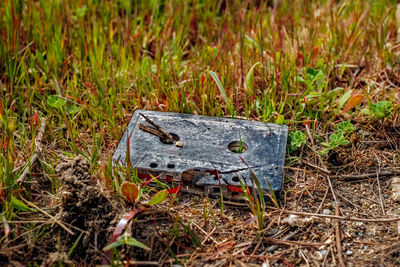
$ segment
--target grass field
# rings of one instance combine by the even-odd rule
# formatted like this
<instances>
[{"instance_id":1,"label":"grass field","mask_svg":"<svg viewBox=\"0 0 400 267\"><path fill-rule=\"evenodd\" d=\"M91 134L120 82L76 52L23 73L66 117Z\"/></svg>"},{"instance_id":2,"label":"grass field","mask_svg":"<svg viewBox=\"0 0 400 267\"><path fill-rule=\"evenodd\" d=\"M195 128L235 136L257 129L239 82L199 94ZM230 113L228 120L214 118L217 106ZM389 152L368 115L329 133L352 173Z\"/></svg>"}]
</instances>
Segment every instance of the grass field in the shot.
<instances>
[{"instance_id":1,"label":"grass field","mask_svg":"<svg viewBox=\"0 0 400 267\"><path fill-rule=\"evenodd\" d=\"M236 117L288 125L290 130L286 160L285 188L279 199L280 209L271 204L255 210L256 200L248 200L245 206L222 205L222 199L192 197L179 193L177 198L150 207L130 223L126 231L152 249L151 253L131 244L112 250L116 265L128 260L149 264L200 266L206 264L218 266L251 264L290 265L399 264L400 246L396 222L378 221L398 217L400 205L391 198L400 171L399 156L400 126L399 120L400 92L400 4L390 0L296 1L283 0L269 1L189 1L185 0L157 1L102 0L44 1L4 0L0 6L0 187L1 216L0 261L27 264L99 264L104 257L102 250L109 242L112 232L121 216L133 207L121 198L120 186L123 181L140 182L129 170L112 170L111 157L134 111L140 109L186 113L222 117ZM74 164L81 169L72 175L87 177L90 181L86 197L96 199L87 207L68 203L72 193L65 167L66 157L76 158ZM93 221L105 218L99 224L78 223L74 219L86 213L95 214ZM153 187L143 186L141 199L148 200L157 192ZM73 184L75 197L86 191L84 184Z\"/></svg>"}]
</instances>

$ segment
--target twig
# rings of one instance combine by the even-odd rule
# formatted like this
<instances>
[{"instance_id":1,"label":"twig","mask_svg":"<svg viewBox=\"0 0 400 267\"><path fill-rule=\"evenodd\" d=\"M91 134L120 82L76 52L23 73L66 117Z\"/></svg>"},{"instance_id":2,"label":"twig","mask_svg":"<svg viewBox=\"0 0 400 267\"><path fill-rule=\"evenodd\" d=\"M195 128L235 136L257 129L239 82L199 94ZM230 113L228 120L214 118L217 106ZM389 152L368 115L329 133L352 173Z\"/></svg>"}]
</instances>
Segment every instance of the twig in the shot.
<instances>
[{"instance_id":1,"label":"twig","mask_svg":"<svg viewBox=\"0 0 400 267\"><path fill-rule=\"evenodd\" d=\"M165 137L162 133L158 131L158 130L151 127L145 126L147 125L140 124L139 126L139 130L140 129L146 132L153 134L162 138Z\"/></svg>"},{"instance_id":2,"label":"twig","mask_svg":"<svg viewBox=\"0 0 400 267\"><path fill-rule=\"evenodd\" d=\"M207 235L201 243L201 245L204 245L205 243L211 236L215 231L217 228L216 226L211 232L207 234Z\"/></svg>"},{"instance_id":3,"label":"twig","mask_svg":"<svg viewBox=\"0 0 400 267\"><path fill-rule=\"evenodd\" d=\"M330 174L332 173L330 171L326 169L313 164L302 159L301 158L301 162L304 163L304 164L316 169L324 173L329 175Z\"/></svg>"},{"instance_id":4,"label":"twig","mask_svg":"<svg viewBox=\"0 0 400 267\"><path fill-rule=\"evenodd\" d=\"M141 261L130 260L126 261L123 261L124 266L132 266L130 265L137 266L160 266L160 263L156 261ZM119 261L115 261L113 264L113 265L115 264L116 266L120 264L120 262Z\"/></svg>"},{"instance_id":5,"label":"twig","mask_svg":"<svg viewBox=\"0 0 400 267\"><path fill-rule=\"evenodd\" d=\"M213 230L210 234L208 233L204 230L198 225L196 223L192 222L193 225L206 235L206 239L202 242L204 242L209 238L211 240L217 245L219 244L215 239L211 237L211 235L214 231Z\"/></svg>"},{"instance_id":6,"label":"twig","mask_svg":"<svg viewBox=\"0 0 400 267\"><path fill-rule=\"evenodd\" d=\"M329 215L313 213L300 212L287 210L281 210L282 213L292 214L302 216L308 216L312 217L313 216L323 218L328 218L337 220L365 222L382 223L395 222L400 221L400 217L394 218L367 218L349 217L345 216Z\"/></svg>"},{"instance_id":7,"label":"twig","mask_svg":"<svg viewBox=\"0 0 400 267\"><path fill-rule=\"evenodd\" d=\"M257 244L253 250L253 253L252 251L251 255L255 255L260 246L262 242L262 238L260 238L260 239L257 243Z\"/></svg>"},{"instance_id":8,"label":"twig","mask_svg":"<svg viewBox=\"0 0 400 267\"><path fill-rule=\"evenodd\" d=\"M327 176L327 180L329 184L329 186L331 190L332 194L336 204L338 204L338 201L332 185L331 180L329 176Z\"/></svg>"},{"instance_id":9,"label":"twig","mask_svg":"<svg viewBox=\"0 0 400 267\"><path fill-rule=\"evenodd\" d=\"M317 213L319 212L322 207L324 203L330 188L328 186L326 190L326 191L320 204L316 212Z\"/></svg>"},{"instance_id":10,"label":"twig","mask_svg":"<svg viewBox=\"0 0 400 267\"><path fill-rule=\"evenodd\" d=\"M265 238L265 241L269 243L279 244L286 245L296 245L314 247L319 247L328 245L331 243L313 242L294 241L288 240L283 240L272 238ZM270 252L269 249L268 251Z\"/></svg>"},{"instance_id":11,"label":"twig","mask_svg":"<svg viewBox=\"0 0 400 267\"><path fill-rule=\"evenodd\" d=\"M158 131L164 135L164 137L169 138L167 139L175 140L173 136L169 133L167 132L161 127L155 123L149 118L143 114L141 113L139 114L150 124L155 127Z\"/></svg>"},{"instance_id":12,"label":"twig","mask_svg":"<svg viewBox=\"0 0 400 267\"><path fill-rule=\"evenodd\" d=\"M294 237L299 231L300 230L296 230L290 233L281 240L283 241L287 241ZM279 245L275 245L277 244L273 245L269 247L268 247L267 251L270 253L274 252L278 247L279 249Z\"/></svg>"},{"instance_id":13,"label":"twig","mask_svg":"<svg viewBox=\"0 0 400 267\"><path fill-rule=\"evenodd\" d=\"M42 118L41 121L41 127L39 131L38 135L35 142L36 143L35 147L35 151L30 161L26 167L23 172L17 180L17 184L18 182L19 184L23 182L30 171L31 167L39 157L42 151L41 144L46 126L46 122L47 120L46 118Z\"/></svg>"},{"instance_id":14,"label":"twig","mask_svg":"<svg viewBox=\"0 0 400 267\"><path fill-rule=\"evenodd\" d=\"M379 198L379 202L382 210L382 214L384 215L386 214L385 211L384 205L382 197L380 181L379 176L380 171L381 167L380 161L377 155L374 153L378 163L378 172L376 173L376 177L378 190Z\"/></svg>"},{"instance_id":15,"label":"twig","mask_svg":"<svg viewBox=\"0 0 400 267\"><path fill-rule=\"evenodd\" d=\"M334 177L340 180L351 181L369 178L373 178L377 176L377 175L382 176L391 176L395 175L400 174L400 170L392 169L384 169L378 172L368 173L358 175L356 174L345 175Z\"/></svg>"},{"instance_id":16,"label":"twig","mask_svg":"<svg viewBox=\"0 0 400 267\"><path fill-rule=\"evenodd\" d=\"M155 236L152 236L150 243L149 249L150 247L150 249L148 257L148 261L150 261L152 257L152 254L154 250L154 246Z\"/></svg>"},{"instance_id":17,"label":"twig","mask_svg":"<svg viewBox=\"0 0 400 267\"><path fill-rule=\"evenodd\" d=\"M342 251L341 239L340 224L339 220L336 220L335 225L336 243L338 257L339 263L341 267L345 267L346 265L343 258ZM340 215L340 208L338 203L336 206L335 213L335 215L338 216Z\"/></svg>"},{"instance_id":18,"label":"twig","mask_svg":"<svg viewBox=\"0 0 400 267\"><path fill-rule=\"evenodd\" d=\"M64 223L57 219L55 217L43 210L33 203L25 199L21 196L22 199L30 206L38 210L46 216L50 218L54 222L60 226L62 228L69 233L69 234L74 235L75 233L64 225Z\"/></svg>"},{"instance_id":19,"label":"twig","mask_svg":"<svg viewBox=\"0 0 400 267\"><path fill-rule=\"evenodd\" d=\"M26 224L24 223L28 224L29 222L29 224L38 223L48 223L48 221L42 220L16 220L14 221L5 220L1 221L4 223L17 224Z\"/></svg>"},{"instance_id":20,"label":"twig","mask_svg":"<svg viewBox=\"0 0 400 267\"><path fill-rule=\"evenodd\" d=\"M217 260L223 258L245 258L264 259L271 259L282 260L282 258L281 257L262 255L254 255L238 254L240 255L232 254L225 254L215 255L215 252L208 252L204 253L196 253L196 255L201 256L213 256L212 260ZM191 256L194 254L192 253L184 253L186 254L181 254L175 256L178 258L179 258Z\"/></svg>"},{"instance_id":21,"label":"twig","mask_svg":"<svg viewBox=\"0 0 400 267\"><path fill-rule=\"evenodd\" d=\"M356 204L340 194L338 196L343 200L353 206L361 210L363 209L360 205Z\"/></svg>"}]
</instances>

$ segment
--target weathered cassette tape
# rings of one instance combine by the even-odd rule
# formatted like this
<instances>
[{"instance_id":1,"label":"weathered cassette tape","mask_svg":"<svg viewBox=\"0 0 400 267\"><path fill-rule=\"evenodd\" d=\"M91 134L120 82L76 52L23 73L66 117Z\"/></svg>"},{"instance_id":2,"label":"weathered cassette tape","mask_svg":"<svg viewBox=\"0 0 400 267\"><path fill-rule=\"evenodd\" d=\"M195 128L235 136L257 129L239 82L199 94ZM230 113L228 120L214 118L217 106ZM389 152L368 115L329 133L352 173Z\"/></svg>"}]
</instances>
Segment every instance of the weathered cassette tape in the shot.
<instances>
[{"instance_id":1,"label":"weathered cassette tape","mask_svg":"<svg viewBox=\"0 0 400 267\"><path fill-rule=\"evenodd\" d=\"M281 190L283 183L283 169L288 131L287 126L252 121L163 112L137 110L134 114L125 132L113 157L114 164L126 164L128 159L137 172L140 178L149 179L157 175L159 180L176 185L181 185L188 191L194 190L201 191L205 194L220 195L221 189L225 198L232 199L240 198L243 186L256 187L253 183L252 172L253 172L262 190L269 192L271 187L275 194Z\"/></svg>"}]
</instances>

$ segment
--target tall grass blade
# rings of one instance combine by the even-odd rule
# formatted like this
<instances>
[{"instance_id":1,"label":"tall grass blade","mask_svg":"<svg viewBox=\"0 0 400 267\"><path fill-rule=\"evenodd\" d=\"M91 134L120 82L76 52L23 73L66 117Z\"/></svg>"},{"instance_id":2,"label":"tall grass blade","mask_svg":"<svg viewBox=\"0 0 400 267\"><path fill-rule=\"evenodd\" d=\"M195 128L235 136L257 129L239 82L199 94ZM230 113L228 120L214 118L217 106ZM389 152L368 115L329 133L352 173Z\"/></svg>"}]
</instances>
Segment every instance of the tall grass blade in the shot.
<instances>
[{"instance_id":1,"label":"tall grass blade","mask_svg":"<svg viewBox=\"0 0 400 267\"><path fill-rule=\"evenodd\" d=\"M228 97L224 88L218 76L215 72L211 71L209 71L209 72L211 76L215 82L225 102L229 109L232 116L234 115L234 108L232 100L229 98Z\"/></svg>"}]
</instances>

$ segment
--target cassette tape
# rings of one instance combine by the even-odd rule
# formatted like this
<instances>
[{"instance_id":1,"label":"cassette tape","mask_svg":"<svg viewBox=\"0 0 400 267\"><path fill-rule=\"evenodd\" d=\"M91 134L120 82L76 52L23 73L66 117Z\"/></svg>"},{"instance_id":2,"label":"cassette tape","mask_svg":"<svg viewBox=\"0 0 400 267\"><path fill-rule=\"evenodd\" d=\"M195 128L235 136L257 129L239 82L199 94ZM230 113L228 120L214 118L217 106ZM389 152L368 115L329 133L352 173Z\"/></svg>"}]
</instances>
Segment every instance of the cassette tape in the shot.
<instances>
[{"instance_id":1,"label":"cassette tape","mask_svg":"<svg viewBox=\"0 0 400 267\"><path fill-rule=\"evenodd\" d=\"M185 191L194 191L206 194L220 196L222 191L225 198L232 199L240 199L245 187L258 189L252 179L257 179L262 191L278 193L283 187L284 163L288 130L287 126L246 120L211 117L196 115L138 110L134 114L113 156L113 164L126 165L128 159L137 172L140 179L150 179L154 177L174 187L181 185Z\"/></svg>"}]
</instances>

